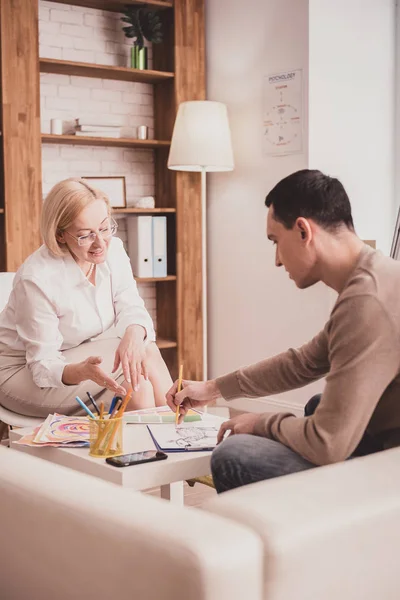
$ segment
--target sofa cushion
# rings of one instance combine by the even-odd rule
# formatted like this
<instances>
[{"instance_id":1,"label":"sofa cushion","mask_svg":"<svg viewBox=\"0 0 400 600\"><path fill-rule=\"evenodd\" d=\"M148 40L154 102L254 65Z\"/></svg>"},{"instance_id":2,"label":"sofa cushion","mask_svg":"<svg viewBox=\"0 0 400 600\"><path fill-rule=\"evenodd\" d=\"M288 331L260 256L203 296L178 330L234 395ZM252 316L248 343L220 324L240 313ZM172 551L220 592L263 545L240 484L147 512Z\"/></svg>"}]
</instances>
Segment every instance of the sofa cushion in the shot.
<instances>
[{"instance_id":1,"label":"sofa cushion","mask_svg":"<svg viewBox=\"0 0 400 600\"><path fill-rule=\"evenodd\" d=\"M0 446L0 528L2 542L0 546L0 597L9 600L28 598L71 600L82 598L101 600L175 600L180 597L189 600L220 600L225 597L240 600L247 597L260 600L262 587L262 544L257 535L240 525L199 510L175 506L166 501L132 491L25 454Z\"/></svg>"},{"instance_id":2,"label":"sofa cushion","mask_svg":"<svg viewBox=\"0 0 400 600\"><path fill-rule=\"evenodd\" d=\"M261 536L264 542L264 574L265 584L264 597L270 600L308 600L312 599L335 600L398 600L400 591L400 571L398 565L400 545L400 447L368 456L255 484L227 492L207 502L204 508L209 511L235 520L251 528Z\"/></svg>"}]
</instances>

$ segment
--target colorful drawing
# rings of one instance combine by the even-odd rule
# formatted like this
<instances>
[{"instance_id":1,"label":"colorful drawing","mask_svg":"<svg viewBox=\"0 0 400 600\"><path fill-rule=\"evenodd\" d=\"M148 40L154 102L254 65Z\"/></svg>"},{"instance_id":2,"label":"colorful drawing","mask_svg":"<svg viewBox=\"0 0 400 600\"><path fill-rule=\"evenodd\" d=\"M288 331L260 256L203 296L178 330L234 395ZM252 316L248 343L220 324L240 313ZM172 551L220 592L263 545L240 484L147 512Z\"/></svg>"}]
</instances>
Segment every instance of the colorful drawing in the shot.
<instances>
[{"instance_id":1,"label":"colorful drawing","mask_svg":"<svg viewBox=\"0 0 400 600\"><path fill-rule=\"evenodd\" d=\"M30 434L23 437L15 443L23 445L34 446L58 446L79 447L89 445L89 425L87 417L72 417L56 414L50 414L43 423Z\"/></svg>"}]
</instances>

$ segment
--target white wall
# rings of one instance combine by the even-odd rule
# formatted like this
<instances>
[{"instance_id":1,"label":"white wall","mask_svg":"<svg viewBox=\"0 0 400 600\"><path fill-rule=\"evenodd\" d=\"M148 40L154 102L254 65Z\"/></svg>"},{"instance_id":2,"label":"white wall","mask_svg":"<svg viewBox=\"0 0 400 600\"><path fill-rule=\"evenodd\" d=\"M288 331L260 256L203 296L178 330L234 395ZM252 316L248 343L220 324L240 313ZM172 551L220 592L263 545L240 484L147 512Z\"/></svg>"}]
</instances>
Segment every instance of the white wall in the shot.
<instances>
[{"instance_id":1,"label":"white wall","mask_svg":"<svg viewBox=\"0 0 400 600\"><path fill-rule=\"evenodd\" d=\"M364 239L377 239L377 247L385 253L389 253L395 223L394 176L394 142L395 46L395 0L309 0L309 40L310 44L309 81L309 154L310 168L318 168L340 178L346 188L351 200L357 233Z\"/></svg>"},{"instance_id":2,"label":"white wall","mask_svg":"<svg viewBox=\"0 0 400 600\"><path fill-rule=\"evenodd\" d=\"M249 4L238 0L208 0L206 30L208 99L227 103L232 133L236 167L232 173L208 175L209 296L209 335L210 377L216 376L308 341L322 326L328 314L328 297L322 285L305 291L297 290L284 271L275 267L273 249L265 234L266 209L264 202L266 194L280 179L294 171L308 166L307 147L302 154L278 158L262 155L262 89L264 76L281 70L303 68L306 91L308 75L308 0L253 0ZM287 401L303 403L321 384L284 395ZM307 97L305 103L305 134L308 126Z\"/></svg>"},{"instance_id":3,"label":"white wall","mask_svg":"<svg viewBox=\"0 0 400 600\"><path fill-rule=\"evenodd\" d=\"M233 138L236 167L234 173L210 175L208 181L209 283L209 336L210 376L214 377L307 341L323 326L336 295L320 285L304 292L297 290L283 271L274 267L273 250L265 235L265 196L274 184L289 173L302 168L318 168L342 180L351 198L357 233L364 239L376 239L378 247L388 254L395 222L394 175L394 112L395 0L253 0L245 5L239 0L207 0L207 49L208 99L225 102L228 108ZM303 154L279 158L265 156L262 152L262 76L276 71L303 68L305 88L305 136L308 140ZM307 388L279 396L272 401L298 406L323 387L323 381Z\"/></svg>"},{"instance_id":4,"label":"white wall","mask_svg":"<svg viewBox=\"0 0 400 600\"><path fill-rule=\"evenodd\" d=\"M395 48L395 63L396 79L395 102L395 118L396 122L395 131L395 209L396 213L400 204L400 7L398 3L396 3L396 13L395 18L396 22L395 31L396 29L395 41L396 39Z\"/></svg>"}]
</instances>

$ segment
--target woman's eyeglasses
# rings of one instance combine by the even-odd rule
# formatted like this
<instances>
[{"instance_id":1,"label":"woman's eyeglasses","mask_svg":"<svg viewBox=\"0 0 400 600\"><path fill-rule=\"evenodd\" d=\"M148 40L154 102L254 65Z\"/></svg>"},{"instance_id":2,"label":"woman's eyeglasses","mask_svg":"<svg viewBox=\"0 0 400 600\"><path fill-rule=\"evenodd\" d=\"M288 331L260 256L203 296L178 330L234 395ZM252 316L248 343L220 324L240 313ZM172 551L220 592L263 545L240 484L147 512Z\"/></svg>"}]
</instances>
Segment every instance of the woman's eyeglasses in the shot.
<instances>
[{"instance_id":1,"label":"woman's eyeglasses","mask_svg":"<svg viewBox=\"0 0 400 600\"><path fill-rule=\"evenodd\" d=\"M116 232L118 228L118 225L114 219L111 219L108 224L103 226L96 232L92 232L86 235L76 237L65 230L64 233L66 233L76 240L77 240L79 246L87 246L92 244L96 240L98 236L105 240L113 236Z\"/></svg>"}]
</instances>

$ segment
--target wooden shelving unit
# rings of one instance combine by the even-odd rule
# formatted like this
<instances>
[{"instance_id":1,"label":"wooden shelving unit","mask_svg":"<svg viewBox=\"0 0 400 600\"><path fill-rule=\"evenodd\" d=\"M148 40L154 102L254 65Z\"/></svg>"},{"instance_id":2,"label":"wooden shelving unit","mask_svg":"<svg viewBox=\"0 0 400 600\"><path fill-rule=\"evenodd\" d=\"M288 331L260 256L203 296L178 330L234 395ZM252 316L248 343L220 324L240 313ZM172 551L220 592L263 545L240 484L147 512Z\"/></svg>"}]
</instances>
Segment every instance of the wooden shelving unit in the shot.
<instances>
[{"instance_id":1,"label":"wooden shelving unit","mask_svg":"<svg viewBox=\"0 0 400 600\"><path fill-rule=\"evenodd\" d=\"M56 59L40 58L40 71L43 73L48 73L69 75L134 82L147 83L158 83L169 80L174 78L174 73L151 70L142 70L123 67L119 67L62 60Z\"/></svg>"},{"instance_id":2,"label":"wooden shelving unit","mask_svg":"<svg viewBox=\"0 0 400 600\"><path fill-rule=\"evenodd\" d=\"M165 339L161 338L157 338L157 344L158 348L162 350L165 349L176 348L177 346L177 342L173 340Z\"/></svg>"},{"instance_id":3,"label":"wooden shelving unit","mask_svg":"<svg viewBox=\"0 0 400 600\"><path fill-rule=\"evenodd\" d=\"M4 153L1 167L4 174L4 202L0 211L0 264L5 270L16 271L25 258L40 245L39 223L42 202L41 181L41 144L53 144L151 149L154 153L155 191L156 207L152 209L127 208L114 210L115 216L166 214L167 218L168 264L170 275L164 278L138 278L138 283L156 283L157 341L173 377L177 376L178 364L185 363L185 376L190 379L201 379L203 375L202 257L201 204L200 174L168 171L167 160L176 112L180 101L205 99L204 0L146 0L53 0L58 3L119 12L127 5L144 5L163 10L164 42L153 46L153 70L141 70L38 57L38 0L18 0L16 9L15 0L0 0L1 66L0 73L2 142ZM154 84L154 140L40 134L40 72Z\"/></svg>"},{"instance_id":4,"label":"wooden shelving unit","mask_svg":"<svg viewBox=\"0 0 400 600\"><path fill-rule=\"evenodd\" d=\"M174 3L170 1L156 0L148 0L143 2L140 0L67 0L52 0L55 2L61 4L70 4L76 6L81 6L90 8L94 8L102 10L106 10L114 12L118 12L122 11L125 5L141 5L145 4L153 7L156 9L170 9L174 7Z\"/></svg>"},{"instance_id":5,"label":"wooden shelving unit","mask_svg":"<svg viewBox=\"0 0 400 600\"><path fill-rule=\"evenodd\" d=\"M170 145L170 141L164 140L151 140L149 139L143 140L132 138L108 138L87 136L65 135L43 134L41 136L42 143L70 145L91 146L123 147L130 148L153 149L171 146Z\"/></svg>"}]
</instances>

